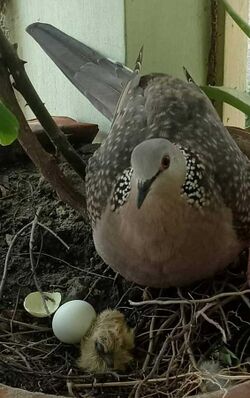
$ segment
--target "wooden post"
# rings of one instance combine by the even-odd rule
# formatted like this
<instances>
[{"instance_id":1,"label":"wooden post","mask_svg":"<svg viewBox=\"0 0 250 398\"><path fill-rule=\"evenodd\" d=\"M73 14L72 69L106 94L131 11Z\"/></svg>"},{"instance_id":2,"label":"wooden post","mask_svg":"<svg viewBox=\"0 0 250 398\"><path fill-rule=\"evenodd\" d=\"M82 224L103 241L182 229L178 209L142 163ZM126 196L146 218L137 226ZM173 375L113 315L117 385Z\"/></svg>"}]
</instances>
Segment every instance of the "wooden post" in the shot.
<instances>
[{"instance_id":1,"label":"wooden post","mask_svg":"<svg viewBox=\"0 0 250 398\"><path fill-rule=\"evenodd\" d=\"M225 35L224 58L224 86L233 88L237 88L241 90L246 90L247 74L247 54L248 40L246 36L226 12L225 21ZM243 128L245 127L245 114L226 104L223 104L223 121L225 125L237 126ZM228 0L232 6L244 19L248 20L249 0Z\"/></svg>"}]
</instances>

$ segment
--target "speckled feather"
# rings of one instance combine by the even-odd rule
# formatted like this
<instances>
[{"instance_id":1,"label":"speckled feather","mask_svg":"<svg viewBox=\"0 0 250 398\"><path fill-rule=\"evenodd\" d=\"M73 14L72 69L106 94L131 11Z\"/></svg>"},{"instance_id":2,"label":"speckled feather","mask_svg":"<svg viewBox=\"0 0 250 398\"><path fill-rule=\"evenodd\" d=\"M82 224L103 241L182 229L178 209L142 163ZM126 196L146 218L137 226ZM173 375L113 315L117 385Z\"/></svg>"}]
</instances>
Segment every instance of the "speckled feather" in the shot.
<instances>
[{"instance_id":1,"label":"speckled feather","mask_svg":"<svg viewBox=\"0 0 250 398\"><path fill-rule=\"evenodd\" d=\"M227 206L232 210L233 218L233 224L239 239L250 240L250 162L240 150L221 122L209 100L194 83L187 83L179 79L160 74L153 74L147 76L134 78L119 102L111 130L107 138L91 159L88 166L86 183L88 210L94 226L111 199L115 209L114 197L117 193L117 183L119 188L125 170L129 170L131 154L136 145L147 139L154 138L166 138L183 148L188 158L195 156L195 165L199 164L202 175L198 182L198 187L204 187L204 193L200 196L210 198L205 205L214 206ZM127 181L128 185L131 173L127 173ZM126 191L126 200L130 191ZM188 173L186 181L191 177ZM189 194L186 199L191 199Z\"/></svg>"}]
</instances>

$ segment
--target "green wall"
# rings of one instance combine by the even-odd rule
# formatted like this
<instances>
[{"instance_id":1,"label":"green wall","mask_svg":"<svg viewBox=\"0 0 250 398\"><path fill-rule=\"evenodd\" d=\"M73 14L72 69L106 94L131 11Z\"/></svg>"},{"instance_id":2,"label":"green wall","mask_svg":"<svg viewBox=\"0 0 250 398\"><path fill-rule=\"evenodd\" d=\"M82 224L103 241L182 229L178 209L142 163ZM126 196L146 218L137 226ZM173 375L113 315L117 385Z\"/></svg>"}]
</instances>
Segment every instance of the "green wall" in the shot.
<instances>
[{"instance_id":1,"label":"green wall","mask_svg":"<svg viewBox=\"0 0 250 398\"><path fill-rule=\"evenodd\" d=\"M197 83L205 83L206 80L208 56L210 43L210 0L125 0L125 24L126 46L126 64L131 67L133 66L138 54L140 46L144 44L143 73L156 72L165 72L179 77L183 77L182 65L186 67Z\"/></svg>"},{"instance_id":2,"label":"green wall","mask_svg":"<svg viewBox=\"0 0 250 398\"><path fill-rule=\"evenodd\" d=\"M30 77L43 101L53 115L66 115L82 121L99 123L101 130L107 132L110 124L72 85L40 48L37 43L24 31L28 24L39 21L53 24L67 33L91 46L110 58L122 62L126 60L126 64L133 67L141 45L144 44L144 73L153 72L167 72L176 76L184 77L182 69L184 64L198 83L205 83L210 37L210 0L62 0L7 0L7 15L9 30L12 34L13 42L17 41L19 53L28 63L26 67ZM27 106L24 109L27 117L33 117Z\"/></svg>"},{"instance_id":3,"label":"green wall","mask_svg":"<svg viewBox=\"0 0 250 398\"><path fill-rule=\"evenodd\" d=\"M125 57L124 26L124 0L8 0L8 25L14 42L18 42L18 51L20 56L27 61L26 69L35 87L51 114L69 116L83 122L91 122L98 123L101 131L108 131L110 122L96 110L88 101L66 78L32 38L24 31L28 25L36 21L50 23L70 35L99 51L108 57L124 63ZM27 118L31 118L33 114L25 105L24 110Z\"/></svg>"}]
</instances>

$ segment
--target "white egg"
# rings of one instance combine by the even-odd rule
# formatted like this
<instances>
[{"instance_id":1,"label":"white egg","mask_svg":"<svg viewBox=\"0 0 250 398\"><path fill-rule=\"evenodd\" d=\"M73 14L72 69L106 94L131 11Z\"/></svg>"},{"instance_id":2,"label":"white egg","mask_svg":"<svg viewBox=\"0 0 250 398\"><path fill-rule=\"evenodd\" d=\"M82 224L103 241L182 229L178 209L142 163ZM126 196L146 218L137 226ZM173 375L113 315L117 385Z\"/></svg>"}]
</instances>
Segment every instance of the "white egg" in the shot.
<instances>
[{"instance_id":1,"label":"white egg","mask_svg":"<svg viewBox=\"0 0 250 398\"><path fill-rule=\"evenodd\" d=\"M53 318L52 324L52 328L55 335L60 341L65 343L72 344L79 343L81 339L86 333L95 319L96 317L96 313L94 309L88 302L81 300L73 300L68 302L67 302L58 308Z\"/></svg>"}]
</instances>

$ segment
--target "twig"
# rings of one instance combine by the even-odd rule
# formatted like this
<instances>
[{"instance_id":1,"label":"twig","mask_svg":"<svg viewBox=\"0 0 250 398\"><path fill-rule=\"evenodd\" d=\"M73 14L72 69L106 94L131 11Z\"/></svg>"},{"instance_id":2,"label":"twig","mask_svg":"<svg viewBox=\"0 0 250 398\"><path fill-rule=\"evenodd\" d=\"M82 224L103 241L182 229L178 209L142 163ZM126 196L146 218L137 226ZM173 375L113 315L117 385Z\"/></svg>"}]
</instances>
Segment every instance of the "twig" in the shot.
<instances>
[{"instance_id":1,"label":"twig","mask_svg":"<svg viewBox=\"0 0 250 398\"><path fill-rule=\"evenodd\" d=\"M79 397L78 393L76 396L75 393L73 391L73 384L71 380L69 379L67 379L66 384L69 396L74 397ZM72 373L72 369L70 369L68 373L68 375L69 377Z\"/></svg>"},{"instance_id":2,"label":"twig","mask_svg":"<svg viewBox=\"0 0 250 398\"><path fill-rule=\"evenodd\" d=\"M76 383L74 384L74 388L84 389L85 388L99 388L122 387L126 387L138 385L141 381L142 380L136 380L120 381L116 382L92 383ZM174 376L169 376L169 380L181 379L185 379L185 378L194 376L195 377L200 377L200 373L198 372L188 372L186 373L178 374ZM235 380L235 381L240 380L250 380L250 374L247 375L247 374L239 376L232 376L228 375L218 374L219 378ZM166 382L166 377L160 377L156 378L149 378L146 382L150 384Z\"/></svg>"},{"instance_id":3,"label":"twig","mask_svg":"<svg viewBox=\"0 0 250 398\"><path fill-rule=\"evenodd\" d=\"M39 170L56 191L61 200L62 200L84 215L86 214L86 200L84 196L80 194L60 169L54 157L45 151L38 140L35 134L33 134L19 105L15 96L10 80L9 73L3 64L3 60L0 56L0 98L5 104L15 115L19 121L20 129L18 139L23 148L28 155Z\"/></svg>"},{"instance_id":4,"label":"twig","mask_svg":"<svg viewBox=\"0 0 250 398\"><path fill-rule=\"evenodd\" d=\"M71 249L70 248L56 233L47 226L43 224L38 221L37 220L37 224L41 227L46 230L50 233L59 241L64 245L67 250Z\"/></svg>"},{"instance_id":5,"label":"twig","mask_svg":"<svg viewBox=\"0 0 250 398\"><path fill-rule=\"evenodd\" d=\"M146 382L153 377L157 370L159 366L161 360L166 350L168 343L174 339L178 339L181 335L182 336L185 331L185 327L179 334L175 335L174 334L175 330L177 329L180 324L181 320L180 320L176 326L172 330L170 334L166 337L164 342L160 350L153 366L151 370L147 376L139 383L136 389L135 396L135 398L139 398L140 394L140 391L143 385Z\"/></svg>"},{"instance_id":6,"label":"twig","mask_svg":"<svg viewBox=\"0 0 250 398\"><path fill-rule=\"evenodd\" d=\"M193 367L193 368L197 370L198 368L190 343L190 338L192 330L192 316L191 319L189 323L190 327L188 332L188 330L185 331L184 336L184 344L187 352L189 356L190 361ZM185 306L184 304L180 304L181 318L182 322L182 326L186 329L187 325L186 318L185 310ZM177 290L179 297L183 300L185 299L184 296L183 296L180 288L177 289ZM191 309L191 313L193 316L193 313Z\"/></svg>"},{"instance_id":7,"label":"twig","mask_svg":"<svg viewBox=\"0 0 250 398\"><path fill-rule=\"evenodd\" d=\"M224 326L226 330L226 333L228 337L228 340L231 340L232 336L230 330L227 319L225 312L222 306L220 304L219 308L220 314L221 312L223 323L224 321Z\"/></svg>"},{"instance_id":8,"label":"twig","mask_svg":"<svg viewBox=\"0 0 250 398\"><path fill-rule=\"evenodd\" d=\"M23 335L27 335L35 333L47 332L51 332L51 328L45 328L45 327L38 330L34 329L34 330L18 332L11 333L7 333L0 335L0 339L3 338L9 337L13 338L15 336L21 337L19 336ZM0 359L1 361L1 356Z\"/></svg>"},{"instance_id":9,"label":"twig","mask_svg":"<svg viewBox=\"0 0 250 398\"><path fill-rule=\"evenodd\" d=\"M47 342L54 339L54 335L50 337L48 337L39 341L32 342L27 344L26 348L25 346L26 350L28 348L35 348L33 347L44 342L49 343ZM56 345L57 346L53 348L53 350L59 348L57 347L61 345L61 343L60 343Z\"/></svg>"},{"instance_id":10,"label":"twig","mask_svg":"<svg viewBox=\"0 0 250 398\"><path fill-rule=\"evenodd\" d=\"M213 313L222 306L224 306L232 302L237 296L232 295L223 299L222 301L215 304L216 303L211 303L208 311L208 315L212 315L210 314ZM241 298L248 307L250 310L250 305L249 300L245 296L244 294L239 296L241 297ZM229 284L228 286L230 287L238 293L239 292L243 293L243 290L239 290ZM245 288L247 285L247 283L243 285L242 289L246 289Z\"/></svg>"},{"instance_id":11,"label":"twig","mask_svg":"<svg viewBox=\"0 0 250 398\"><path fill-rule=\"evenodd\" d=\"M104 279L113 280L113 277L109 276L101 275L94 272L89 271L89 269L86 269L75 266L71 264L65 260L61 258L51 255L47 253L34 251L33 253L36 254L53 259L74 269L83 273L97 277L100 277ZM18 258L20 256L25 256L30 254L26 252L18 254Z\"/></svg>"},{"instance_id":12,"label":"twig","mask_svg":"<svg viewBox=\"0 0 250 398\"><path fill-rule=\"evenodd\" d=\"M131 285L124 293L119 299L120 300L116 303L115 308L118 308L128 293L132 290L133 290L134 286L134 283L131 284Z\"/></svg>"},{"instance_id":13,"label":"twig","mask_svg":"<svg viewBox=\"0 0 250 398\"><path fill-rule=\"evenodd\" d=\"M249 347L250 336L249 336L246 341L243 348L242 347L240 358L240 362L242 362L246 348Z\"/></svg>"},{"instance_id":14,"label":"twig","mask_svg":"<svg viewBox=\"0 0 250 398\"><path fill-rule=\"evenodd\" d=\"M220 324L207 316L205 313L205 309L201 309L196 315L196 319L201 315L206 321L213 325L220 331L222 335L222 339L225 344L227 343L227 339L226 334L224 330Z\"/></svg>"},{"instance_id":15,"label":"twig","mask_svg":"<svg viewBox=\"0 0 250 398\"><path fill-rule=\"evenodd\" d=\"M10 323L10 328L12 334L13 331L13 323L16 313L19 302L20 290L22 289L19 287L16 299L16 301L14 309Z\"/></svg>"},{"instance_id":16,"label":"twig","mask_svg":"<svg viewBox=\"0 0 250 398\"><path fill-rule=\"evenodd\" d=\"M16 347L14 348L5 344L6 343L2 343L0 344L8 350L12 351L16 354L22 359L25 364L27 368L27 369L31 370L31 367L28 362L26 358L23 354L18 351Z\"/></svg>"},{"instance_id":17,"label":"twig","mask_svg":"<svg viewBox=\"0 0 250 398\"><path fill-rule=\"evenodd\" d=\"M166 372L166 383L168 386L169 382L170 374L172 368L173 362L174 364L175 356L176 354L174 341L171 341L172 355L168 365L168 368Z\"/></svg>"},{"instance_id":18,"label":"twig","mask_svg":"<svg viewBox=\"0 0 250 398\"><path fill-rule=\"evenodd\" d=\"M248 308L250 309L250 302L248 298L243 295L242 294L242 299ZM233 290L238 293L240 292L237 288L237 287L232 284L229 284L229 287L233 289L231 290ZM247 286L247 283L246 284Z\"/></svg>"},{"instance_id":19,"label":"twig","mask_svg":"<svg viewBox=\"0 0 250 398\"><path fill-rule=\"evenodd\" d=\"M186 330L184 334L184 340L186 348L186 350L189 356L190 360L191 363L194 369L198 369L198 367L193 353L190 344L190 337L192 325L191 323L189 331L186 329L187 325L186 320L185 309L183 304L180 305L181 311L181 316L182 324L185 330Z\"/></svg>"},{"instance_id":20,"label":"twig","mask_svg":"<svg viewBox=\"0 0 250 398\"><path fill-rule=\"evenodd\" d=\"M25 230L33 223L31 222L27 224L17 232L11 241L10 245L9 245L5 260L4 266L3 273L0 285L0 300L2 297L4 285L6 281L8 269L8 267L10 256L11 253L14 245L17 239L23 232Z\"/></svg>"},{"instance_id":21,"label":"twig","mask_svg":"<svg viewBox=\"0 0 250 398\"><path fill-rule=\"evenodd\" d=\"M89 288L88 293L85 295L84 300L88 300L87 299L90 295L99 281L102 279L102 276L99 276L93 283ZM108 265L104 271L103 270L103 275L105 275L106 271L107 273L110 268Z\"/></svg>"},{"instance_id":22,"label":"twig","mask_svg":"<svg viewBox=\"0 0 250 398\"><path fill-rule=\"evenodd\" d=\"M39 97L32 84L25 70L23 61L18 57L17 53L5 36L0 28L0 54L12 75L15 82L15 87L22 95L32 110L43 127L48 136L58 150L59 149L64 157L81 178L84 180L85 176L85 171L86 165L80 156L76 152L73 147L68 141L66 137L58 127L48 112L44 104Z\"/></svg>"},{"instance_id":23,"label":"twig","mask_svg":"<svg viewBox=\"0 0 250 398\"><path fill-rule=\"evenodd\" d=\"M29 247L30 261L33 279L37 290L40 293L44 307L48 316L50 315L50 313L46 302L46 298L39 284L36 276L34 260L33 253L34 237L35 229L38 223L38 217L41 211L41 207L39 207L32 222L31 226L31 230L29 242Z\"/></svg>"},{"instance_id":24,"label":"twig","mask_svg":"<svg viewBox=\"0 0 250 398\"><path fill-rule=\"evenodd\" d=\"M195 304L210 303L217 300L221 298L235 296L235 297L240 296L242 296L246 294L250 294L250 289L247 289L243 291L222 293L221 293L208 298L202 299L182 300L154 300L142 301L134 302L136 301L129 300L129 305L137 307L145 305L157 305L164 306L178 304L187 304L191 305Z\"/></svg>"},{"instance_id":25,"label":"twig","mask_svg":"<svg viewBox=\"0 0 250 398\"><path fill-rule=\"evenodd\" d=\"M110 382L98 383L78 383L74 384L74 388L80 388L78 389L85 388L100 388L119 387L130 387L138 385L141 381L142 380L131 380L129 381ZM165 382L167 378L163 377L162 378L157 378L149 379L148 378L147 383L156 383ZM182 378L186 377L186 374L182 374Z\"/></svg>"},{"instance_id":26,"label":"twig","mask_svg":"<svg viewBox=\"0 0 250 398\"><path fill-rule=\"evenodd\" d=\"M149 362L151 358L153 346L154 344L153 333L155 321L155 316L153 316L151 320L149 332L149 343L147 355L146 355L142 369L142 372L145 372L147 368Z\"/></svg>"},{"instance_id":27,"label":"twig","mask_svg":"<svg viewBox=\"0 0 250 398\"><path fill-rule=\"evenodd\" d=\"M45 327L41 327L33 324L29 324L19 321L12 319L11 320L1 316L0 314L0 320L6 322L10 322L17 325L31 329L34 331L35 330L42 332L45 331L49 331L52 329Z\"/></svg>"}]
</instances>

